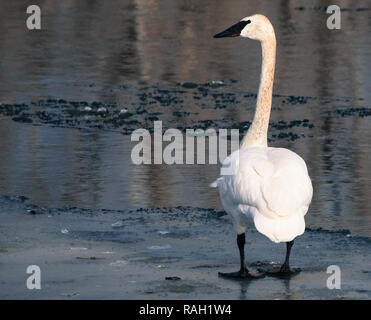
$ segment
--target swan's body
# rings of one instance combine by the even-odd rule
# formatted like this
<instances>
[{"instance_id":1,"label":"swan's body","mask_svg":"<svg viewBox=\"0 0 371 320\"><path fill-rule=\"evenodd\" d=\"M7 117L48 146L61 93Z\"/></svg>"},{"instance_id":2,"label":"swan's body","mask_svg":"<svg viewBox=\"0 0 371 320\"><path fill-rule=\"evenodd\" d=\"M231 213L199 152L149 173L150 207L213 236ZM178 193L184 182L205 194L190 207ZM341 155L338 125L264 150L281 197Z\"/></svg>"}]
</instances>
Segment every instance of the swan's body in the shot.
<instances>
[{"instance_id":1,"label":"swan's body","mask_svg":"<svg viewBox=\"0 0 371 320\"><path fill-rule=\"evenodd\" d=\"M274 242L287 242L286 262L279 271L289 273L289 257L294 238L304 233L305 227L305 222L304 218L312 198L312 186L304 160L295 153L287 149L267 147L267 135L271 106L275 64L276 40L273 27L267 18L262 15L255 15L243 19L238 23L215 37L239 36L246 37L260 41L262 46L262 70L255 114L253 122L243 140L239 149L226 158L223 163L221 176L211 186L218 187L221 200L226 212L231 216L235 230L238 236L237 241L241 256L241 269L238 273L222 274L229 276L246 276L248 272L244 259L245 232L251 221L255 225L256 229Z\"/></svg>"},{"instance_id":2,"label":"swan's body","mask_svg":"<svg viewBox=\"0 0 371 320\"><path fill-rule=\"evenodd\" d=\"M228 168L232 165L237 168L235 173L231 175L222 175L216 182L224 209L231 216L236 233L241 234L245 232L247 227L253 222L257 230L274 242L288 242L304 232L305 228L304 216L308 209L312 196L312 188L305 163L297 154L287 149L281 148L259 147L250 147L235 152L225 159L223 167Z\"/></svg>"}]
</instances>

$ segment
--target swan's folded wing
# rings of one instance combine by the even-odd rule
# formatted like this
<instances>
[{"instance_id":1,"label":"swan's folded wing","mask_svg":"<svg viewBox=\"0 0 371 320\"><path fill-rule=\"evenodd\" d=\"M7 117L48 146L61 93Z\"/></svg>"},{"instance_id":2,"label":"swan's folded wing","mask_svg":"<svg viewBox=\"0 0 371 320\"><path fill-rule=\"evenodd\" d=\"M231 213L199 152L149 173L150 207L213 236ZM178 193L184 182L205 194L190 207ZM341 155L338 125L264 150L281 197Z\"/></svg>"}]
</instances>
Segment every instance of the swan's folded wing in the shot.
<instances>
[{"instance_id":1,"label":"swan's folded wing","mask_svg":"<svg viewBox=\"0 0 371 320\"><path fill-rule=\"evenodd\" d=\"M223 175L213 184L218 186L221 194L223 203L228 203L238 206L250 206L256 208L260 214L264 215L266 218L275 219L296 214L305 214L312 198L312 186L307 171L305 163L297 154L286 149L278 148L249 148L238 153L234 153L225 161L225 165L228 166L233 163L237 169L236 174L230 175Z\"/></svg>"},{"instance_id":2,"label":"swan's folded wing","mask_svg":"<svg viewBox=\"0 0 371 320\"><path fill-rule=\"evenodd\" d=\"M298 155L286 149L274 148L269 148L268 153L269 162L274 166L274 174L267 178L261 181L261 194L268 210L273 212L280 217L291 216L289 215L301 213L305 214L311 201L313 189L307 170L305 163ZM258 210L263 214L264 214L264 210Z\"/></svg>"},{"instance_id":3,"label":"swan's folded wing","mask_svg":"<svg viewBox=\"0 0 371 320\"><path fill-rule=\"evenodd\" d=\"M272 176L274 172L274 168L268 159L266 150L261 148L248 148L250 149L240 151L239 154L232 154L231 157L230 162L236 164L236 175L223 175L223 183L219 183L219 187L222 195L230 202L236 205L244 205L251 206L264 211L270 218L274 218L275 214L270 215L267 209L266 204L262 196L261 188L263 181Z\"/></svg>"}]
</instances>

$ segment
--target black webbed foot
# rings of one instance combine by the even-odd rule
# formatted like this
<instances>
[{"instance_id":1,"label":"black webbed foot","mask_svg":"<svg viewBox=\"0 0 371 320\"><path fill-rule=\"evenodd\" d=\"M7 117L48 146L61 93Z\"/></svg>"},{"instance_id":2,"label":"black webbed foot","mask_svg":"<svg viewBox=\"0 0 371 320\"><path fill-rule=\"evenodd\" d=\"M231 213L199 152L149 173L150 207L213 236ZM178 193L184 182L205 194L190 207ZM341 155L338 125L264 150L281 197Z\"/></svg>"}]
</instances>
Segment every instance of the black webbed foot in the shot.
<instances>
[{"instance_id":1,"label":"black webbed foot","mask_svg":"<svg viewBox=\"0 0 371 320\"><path fill-rule=\"evenodd\" d=\"M268 270L258 269L259 272L263 272L264 274L268 276L280 278L284 279L291 278L291 277L296 275L301 272L301 269L299 268L291 268L287 265L283 264L280 268L272 269Z\"/></svg>"},{"instance_id":2,"label":"black webbed foot","mask_svg":"<svg viewBox=\"0 0 371 320\"><path fill-rule=\"evenodd\" d=\"M263 272L268 276L270 276L285 279L290 279L291 277L296 275L301 272L301 269L295 268L291 269L289 265L289 261L291 249L294 243L293 239L292 241L286 242L286 256L285 261L281 267L277 269L265 270L258 269L259 272Z\"/></svg>"},{"instance_id":3,"label":"black webbed foot","mask_svg":"<svg viewBox=\"0 0 371 320\"><path fill-rule=\"evenodd\" d=\"M256 273L252 272L247 269L246 269L235 272L227 273L220 272L217 274L221 277L233 279L258 279L264 277L264 274Z\"/></svg>"}]
</instances>

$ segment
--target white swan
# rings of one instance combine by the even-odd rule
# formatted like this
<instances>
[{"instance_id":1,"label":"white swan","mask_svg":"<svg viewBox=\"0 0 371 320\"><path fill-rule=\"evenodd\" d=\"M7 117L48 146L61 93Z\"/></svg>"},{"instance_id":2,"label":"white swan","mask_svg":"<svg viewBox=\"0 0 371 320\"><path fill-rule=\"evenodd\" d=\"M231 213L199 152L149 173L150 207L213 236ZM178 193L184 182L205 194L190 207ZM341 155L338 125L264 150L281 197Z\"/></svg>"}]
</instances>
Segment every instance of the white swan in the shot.
<instances>
[{"instance_id":1,"label":"white swan","mask_svg":"<svg viewBox=\"0 0 371 320\"><path fill-rule=\"evenodd\" d=\"M274 242L287 242L286 260L280 269L269 271L268 274L286 275L295 272L289 268L289 257L294 238L304 233L305 229L305 222L304 218L312 198L313 189L304 160L295 153L287 149L267 147L267 135L271 106L275 64L276 42L274 29L267 17L257 14L245 18L226 30L214 36L215 38L239 36L261 41L262 50L262 69L256 109L252 124L242 141L239 149L226 158L222 165L221 176L211 186L218 187L221 200L225 210L231 217L237 236L237 242L240 253L241 267L238 272L219 274L228 277L258 277L258 275L248 271L244 257L245 231L251 221L257 230ZM229 168L234 168L231 174L225 171Z\"/></svg>"}]
</instances>

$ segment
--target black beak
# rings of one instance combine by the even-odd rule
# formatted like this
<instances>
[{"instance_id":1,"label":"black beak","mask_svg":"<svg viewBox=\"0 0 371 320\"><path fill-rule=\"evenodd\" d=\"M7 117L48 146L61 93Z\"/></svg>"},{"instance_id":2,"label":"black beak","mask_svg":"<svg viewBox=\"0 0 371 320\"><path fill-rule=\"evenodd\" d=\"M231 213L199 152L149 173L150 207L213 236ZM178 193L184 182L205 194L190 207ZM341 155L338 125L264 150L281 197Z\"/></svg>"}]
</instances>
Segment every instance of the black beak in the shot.
<instances>
[{"instance_id":1,"label":"black beak","mask_svg":"<svg viewBox=\"0 0 371 320\"><path fill-rule=\"evenodd\" d=\"M214 38L229 37L235 37L239 36L244 27L252 21L249 20L247 21L241 21L234 25L222 32L215 35L214 34Z\"/></svg>"}]
</instances>

